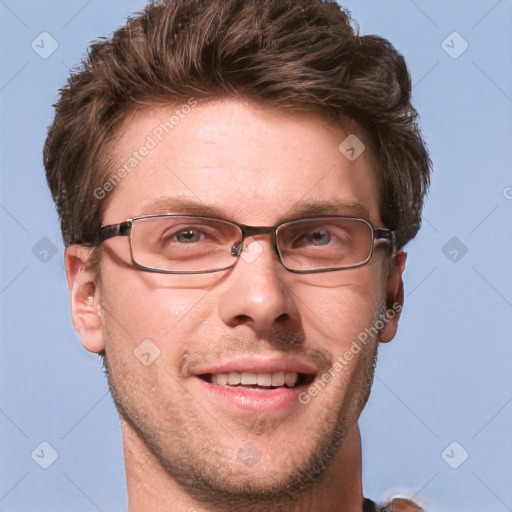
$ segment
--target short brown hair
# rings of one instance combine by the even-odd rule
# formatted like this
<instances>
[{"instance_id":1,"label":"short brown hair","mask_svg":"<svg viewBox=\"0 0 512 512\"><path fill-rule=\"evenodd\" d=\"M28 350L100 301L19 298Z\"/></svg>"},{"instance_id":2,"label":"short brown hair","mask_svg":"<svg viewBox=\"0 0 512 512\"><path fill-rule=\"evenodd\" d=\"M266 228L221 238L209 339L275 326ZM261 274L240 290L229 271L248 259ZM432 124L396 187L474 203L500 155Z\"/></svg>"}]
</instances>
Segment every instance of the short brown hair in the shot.
<instances>
[{"instance_id":1,"label":"short brown hair","mask_svg":"<svg viewBox=\"0 0 512 512\"><path fill-rule=\"evenodd\" d=\"M144 105L186 103L192 96L198 100L240 96L273 108L314 112L336 120L351 119L358 123L370 139L377 163L380 188L380 213L385 226L396 231L398 247L405 245L419 230L424 197L429 183L431 163L416 122L417 114L410 101L411 85L404 59L389 42L376 36L359 36L347 11L331 0L161 0L147 5L143 12L133 17L109 39L94 42L81 66L72 73L56 105L56 114L45 144L44 157L47 179L59 214L64 243L94 245L107 201L97 199L93 193L110 173L108 156L116 140L116 130L132 110Z\"/></svg>"}]
</instances>

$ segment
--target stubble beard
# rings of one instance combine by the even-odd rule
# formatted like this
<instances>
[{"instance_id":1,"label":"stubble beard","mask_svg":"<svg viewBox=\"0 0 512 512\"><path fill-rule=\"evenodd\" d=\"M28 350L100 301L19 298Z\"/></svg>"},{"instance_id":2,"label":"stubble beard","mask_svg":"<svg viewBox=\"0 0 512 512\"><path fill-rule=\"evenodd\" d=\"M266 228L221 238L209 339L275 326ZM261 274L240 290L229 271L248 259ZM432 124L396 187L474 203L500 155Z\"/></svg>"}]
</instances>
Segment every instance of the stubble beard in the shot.
<instances>
[{"instance_id":1,"label":"stubble beard","mask_svg":"<svg viewBox=\"0 0 512 512\"><path fill-rule=\"evenodd\" d=\"M288 512L301 509L300 504L311 488L320 482L343 446L348 432L357 420L369 397L373 380L377 358L378 336L372 343L368 343L362 350L354 376L343 396L352 397L349 404L342 400L326 407L336 408L329 418L318 426L314 438L317 444L311 448L309 457L301 461L294 461L296 466L288 469L288 474L282 474L280 480L274 479L265 486L255 485L253 479L236 480L237 473L235 469L227 474L224 465L212 463L212 456L204 453L204 447L195 446L196 440L187 437L187 428L169 429L175 435L159 436L159 430L148 411L135 410L119 389L106 352L104 359L104 365L113 399L121 417L144 443L170 477L180 485L187 494L204 504L212 511L233 512L243 510L250 512ZM259 470L256 465L252 471ZM187 419L182 417L181 424Z\"/></svg>"}]
</instances>

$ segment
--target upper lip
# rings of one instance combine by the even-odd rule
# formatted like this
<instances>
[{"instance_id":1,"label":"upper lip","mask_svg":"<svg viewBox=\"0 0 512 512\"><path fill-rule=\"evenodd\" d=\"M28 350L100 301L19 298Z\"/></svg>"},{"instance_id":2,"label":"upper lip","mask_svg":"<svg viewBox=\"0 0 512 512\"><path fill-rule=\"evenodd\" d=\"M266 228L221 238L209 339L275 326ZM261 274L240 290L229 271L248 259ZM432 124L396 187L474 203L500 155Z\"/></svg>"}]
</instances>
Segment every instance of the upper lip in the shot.
<instances>
[{"instance_id":1,"label":"upper lip","mask_svg":"<svg viewBox=\"0 0 512 512\"><path fill-rule=\"evenodd\" d=\"M303 358L251 356L242 358L234 358L212 363L205 363L195 366L192 371L192 375L221 374L227 374L233 372L265 373L273 373L281 371L286 372L295 372L299 374L314 375L318 372L315 364Z\"/></svg>"}]
</instances>

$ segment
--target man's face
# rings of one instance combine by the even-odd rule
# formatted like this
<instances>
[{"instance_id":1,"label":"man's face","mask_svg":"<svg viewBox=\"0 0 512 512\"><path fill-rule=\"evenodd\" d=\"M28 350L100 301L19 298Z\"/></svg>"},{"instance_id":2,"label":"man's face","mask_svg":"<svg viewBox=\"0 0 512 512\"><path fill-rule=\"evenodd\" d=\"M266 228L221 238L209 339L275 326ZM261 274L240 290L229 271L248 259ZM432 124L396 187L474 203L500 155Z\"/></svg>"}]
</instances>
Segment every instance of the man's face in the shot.
<instances>
[{"instance_id":1,"label":"man's face","mask_svg":"<svg viewBox=\"0 0 512 512\"><path fill-rule=\"evenodd\" d=\"M136 431L171 476L199 496L236 492L271 493L311 481L335 459L348 428L354 425L369 395L378 339L371 337L349 361L344 355L361 332L373 326L401 279L389 270L387 250L378 247L369 263L359 268L318 274L297 274L287 271L276 258L269 235L256 235L257 245L230 270L203 275L168 275L135 270L131 264L128 238L119 236L105 241L100 284L95 291L95 301L101 305L101 342L90 342L82 332L83 343L93 351L105 347L108 376L126 428ZM139 215L165 213L204 214L255 226L269 226L315 213L361 217L382 228L378 207L378 185L368 150L351 162L337 148L350 133L314 115L282 113L260 109L251 104L228 100L197 105L162 139L112 191L102 224L114 224ZM114 156L119 167L142 146L157 127L174 113L175 108L141 111L126 120ZM334 378L304 405L297 398L324 376L330 367ZM264 386L216 385L230 374L230 382L236 383L242 373L257 374ZM144 339L148 359L160 355L148 366L133 353ZM386 342L394 336L396 320L389 321L381 334ZM298 374L298 386L289 388L281 384L285 371L292 383ZM333 363L343 358L342 370L332 372ZM278 384L268 389L268 378Z\"/></svg>"}]
</instances>

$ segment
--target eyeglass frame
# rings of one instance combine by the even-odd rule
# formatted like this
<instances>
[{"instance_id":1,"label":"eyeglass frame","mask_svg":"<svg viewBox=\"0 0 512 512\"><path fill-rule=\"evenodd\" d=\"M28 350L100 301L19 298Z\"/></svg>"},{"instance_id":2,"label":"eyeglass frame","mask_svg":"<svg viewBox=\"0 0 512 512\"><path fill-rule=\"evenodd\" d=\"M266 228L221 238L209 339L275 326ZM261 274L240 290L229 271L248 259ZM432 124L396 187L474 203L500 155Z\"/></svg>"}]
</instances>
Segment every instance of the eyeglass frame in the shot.
<instances>
[{"instance_id":1,"label":"eyeglass frame","mask_svg":"<svg viewBox=\"0 0 512 512\"><path fill-rule=\"evenodd\" d=\"M133 217L117 224L106 225L99 227L96 244L98 245L111 238L119 236L127 236L129 242L131 262L135 268L149 272L167 274L203 274L223 271L234 267L238 261L243 249L244 243L247 237L263 234L270 234L274 251L281 265L289 272L300 274L311 274L353 269L366 265L373 256L376 243L382 240L389 241L392 255L396 249L396 231L385 228L376 228L368 221L361 218L338 215L326 215L297 218L285 221L273 226L251 226L220 218L200 215L192 215L180 213L166 213L164 214L152 214ZM241 232L242 238L237 250L234 261L231 265L221 268L193 271L175 271L142 265L134 260L132 242L130 235L133 224L136 220L160 217L187 217L196 219L217 220L236 226ZM283 262L277 242L277 235L278 229L285 225L299 221L322 219L335 218L355 220L363 222L369 227L373 242L371 247L369 256L363 262L346 267L325 268L309 270L297 270L288 268Z\"/></svg>"}]
</instances>

